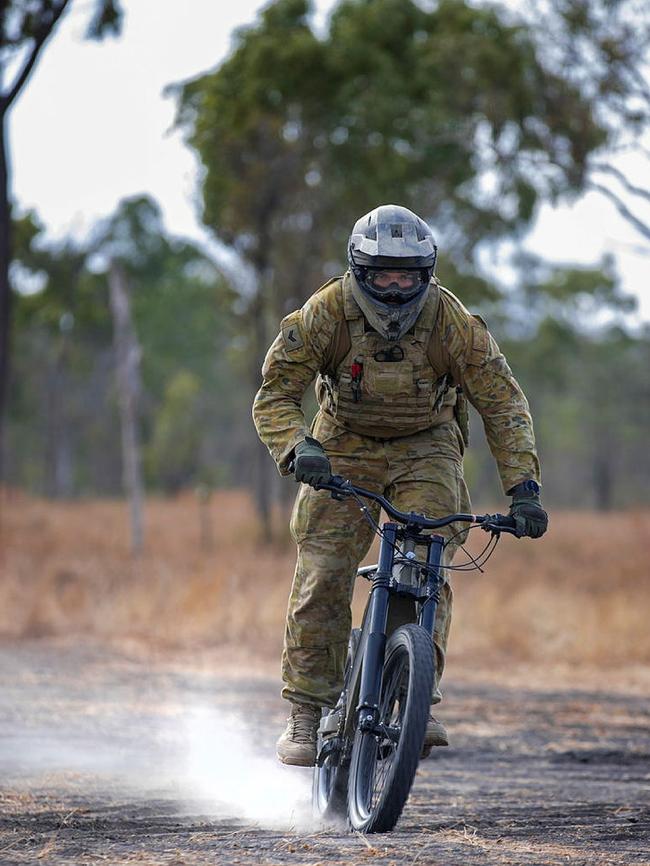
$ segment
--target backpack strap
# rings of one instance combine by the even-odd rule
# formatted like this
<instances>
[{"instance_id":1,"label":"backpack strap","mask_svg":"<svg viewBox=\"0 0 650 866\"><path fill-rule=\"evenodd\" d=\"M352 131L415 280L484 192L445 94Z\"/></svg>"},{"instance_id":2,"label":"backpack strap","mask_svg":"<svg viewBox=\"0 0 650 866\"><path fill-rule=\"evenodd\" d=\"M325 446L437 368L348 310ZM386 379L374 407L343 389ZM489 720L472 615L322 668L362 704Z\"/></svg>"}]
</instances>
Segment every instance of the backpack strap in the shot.
<instances>
[{"instance_id":1,"label":"backpack strap","mask_svg":"<svg viewBox=\"0 0 650 866\"><path fill-rule=\"evenodd\" d=\"M337 323L335 330L324 361L323 372L327 375L333 378L339 366L350 350L351 346L351 339L348 321L344 318Z\"/></svg>"},{"instance_id":2,"label":"backpack strap","mask_svg":"<svg viewBox=\"0 0 650 866\"><path fill-rule=\"evenodd\" d=\"M443 344L443 336L441 332L441 326L442 310L443 304L441 300L441 287L435 279L434 280L437 292L435 309L429 330L429 337L427 347L427 357L436 375L437 380L450 372L448 357Z\"/></svg>"},{"instance_id":3,"label":"backpack strap","mask_svg":"<svg viewBox=\"0 0 650 866\"><path fill-rule=\"evenodd\" d=\"M440 289L434 277L429 287L428 296L415 324L414 331L415 338L422 342L430 342L431 335L436 323L440 301Z\"/></svg>"},{"instance_id":4,"label":"backpack strap","mask_svg":"<svg viewBox=\"0 0 650 866\"><path fill-rule=\"evenodd\" d=\"M351 349L351 337L348 319L353 321L362 316L361 312L354 300L349 289L349 279L346 274L342 277L335 277L323 285L318 291L320 292L335 282L342 282L343 317L337 322L323 362L322 373L334 379L337 368ZM364 321L360 318L362 326Z\"/></svg>"},{"instance_id":5,"label":"backpack strap","mask_svg":"<svg viewBox=\"0 0 650 866\"><path fill-rule=\"evenodd\" d=\"M444 349L442 341L438 330L434 329L429 340L427 347L427 355L429 362L435 373L437 379L450 372L447 354Z\"/></svg>"}]
</instances>

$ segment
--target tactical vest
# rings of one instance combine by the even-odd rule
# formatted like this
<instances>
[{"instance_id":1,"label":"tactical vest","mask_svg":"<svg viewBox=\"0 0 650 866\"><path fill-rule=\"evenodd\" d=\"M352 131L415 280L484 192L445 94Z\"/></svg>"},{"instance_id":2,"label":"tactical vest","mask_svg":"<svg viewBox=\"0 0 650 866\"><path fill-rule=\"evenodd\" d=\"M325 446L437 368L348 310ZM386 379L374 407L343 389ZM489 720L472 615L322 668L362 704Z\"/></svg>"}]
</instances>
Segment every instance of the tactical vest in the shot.
<instances>
[{"instance_id":1,"label":"tactical vest","mask_svg":"<svg viewBox=\"0 0 650 866\"><path fill-rule=\"evenodd\" d=\"M318 401L321 408L347 429L360 434L382 438L405 436L452 420L456 391L449 388L450 377L440 364L435 369L430 352L431 337L435 326L440 296L437 285L432 284L427 300L413 328L398 341L390 341L366 325L366 320L352 293L349 276L343 278L344 322L349 338L339 329L326 370L319 375L316 386ZM336 349L342 344L344 354Z\"/></svg>"}]
</instances>

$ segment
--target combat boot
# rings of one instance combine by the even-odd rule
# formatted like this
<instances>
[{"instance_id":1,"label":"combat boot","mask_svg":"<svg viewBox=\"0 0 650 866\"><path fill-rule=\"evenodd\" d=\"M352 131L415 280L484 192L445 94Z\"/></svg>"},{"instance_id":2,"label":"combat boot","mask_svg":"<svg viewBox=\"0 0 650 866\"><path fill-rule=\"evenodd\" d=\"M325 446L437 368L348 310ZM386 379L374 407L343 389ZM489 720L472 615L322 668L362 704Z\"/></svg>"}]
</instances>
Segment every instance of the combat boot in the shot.
<instances>
[{"instance_id":1,"label":"combat boot","mask_svg":"<svg viewBox=\"0 0 650 866\"><path fill-rule=\"evenodd\" d=\"M319 725L321 714L319 708L312 705L298 704L293 704L287 723L287 728L276 743L277 756L282 763L297 766L314 766L316 759L317 730Z\"/></svg>"},{"instance_id":2,"label":"combat boot","mask_svg":"<svg viewBox=\"0 0 650 866\"><path fill-rule=\"evenodd\" d=\"M448 746L449 744L447 732L443 724L434 717L430 715L428 720L422 749L421 758L427 758L434 746Z\"/></svg>"}]
</instances>

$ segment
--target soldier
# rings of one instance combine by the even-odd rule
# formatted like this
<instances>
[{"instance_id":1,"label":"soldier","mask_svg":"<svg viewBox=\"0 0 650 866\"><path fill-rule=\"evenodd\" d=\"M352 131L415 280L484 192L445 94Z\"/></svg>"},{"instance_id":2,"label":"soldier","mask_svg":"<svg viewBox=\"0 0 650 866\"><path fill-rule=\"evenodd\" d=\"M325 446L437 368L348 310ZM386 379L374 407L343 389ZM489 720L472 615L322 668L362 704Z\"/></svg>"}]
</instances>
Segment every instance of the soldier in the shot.
<instances>
[{"instance_id":1,"label":"soldier","mask_svg":"<svg viewBox=\"0 0 650 866\"><path fill-rule=\"evenodd\" d=\"M313 766L321 706L334 706L341 690L351 622L350 603L357 566L368 551L374 533L353 500L333 501L328 492L313 489L334 473L388 497L399 508L435 517L471 509L463 474L463 453L468 440L467 399L480 413L505 493L513 497L510 509L520 536L540 537L547 529L547 516L539 501L540 470L527 400L481 317L472 315L434 276L437 249L429 226L408 208L384 204L357 220L348 243L349 271L321 287L300 309L286 317L264 360L262 385L254 400L253 415L257 430L283 475L289 474L291 463L300 486L289 525L299 553L288 606L282 663L283 695L292 705L287 727L277 744L278 758L286 764ZM435 626L436 679L432 703L438 703L452 608L452 588L445 580ZM430 715L423 754L449 743L442 723ZM315 377L319 411L308 428L301 407L302 395ZM445 565L449 565L462 535L445 548ZM450 538L460 527L443 529Z\"/></svg>"}]
</instances>

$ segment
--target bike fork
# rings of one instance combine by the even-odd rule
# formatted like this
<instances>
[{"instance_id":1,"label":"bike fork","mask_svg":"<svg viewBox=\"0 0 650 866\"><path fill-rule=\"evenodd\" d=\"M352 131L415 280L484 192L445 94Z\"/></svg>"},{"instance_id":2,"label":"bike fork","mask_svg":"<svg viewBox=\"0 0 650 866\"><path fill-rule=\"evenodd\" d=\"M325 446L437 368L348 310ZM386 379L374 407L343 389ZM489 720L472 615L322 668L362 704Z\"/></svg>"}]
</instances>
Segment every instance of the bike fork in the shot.
<instances>
[{"instance_id":1,"label":"bike fork","mask_svg":"<svg viewBox=\"0 0 650 866\"><path fill-rule=\"evenodd\" d=\"M439 600L439 592L444 579L440 572L440 566L445 542L443 537L439 535L432 535L429 544L427 560L428 566L426 588L428 596L422 605L418 619L421 626L433 637L436 613Z\"/></svg>"},{"instance_id":2,"label":"bike fork","mask_svg":"<svg viewBox=\"0 0 650 866\"><path fill-rule=\"evenodd\" d=\"M374 730L379 720L379 703L386 642L386 633L390 593L389 588L392 575L394 553L397 537L397 525L389 523L384 525L377 570L374 577L368 609L367 641L362 666L359 702L357 706L359 728L363 730Z\"/></svg>"}]
</instances>

